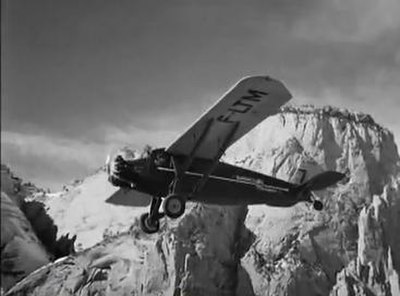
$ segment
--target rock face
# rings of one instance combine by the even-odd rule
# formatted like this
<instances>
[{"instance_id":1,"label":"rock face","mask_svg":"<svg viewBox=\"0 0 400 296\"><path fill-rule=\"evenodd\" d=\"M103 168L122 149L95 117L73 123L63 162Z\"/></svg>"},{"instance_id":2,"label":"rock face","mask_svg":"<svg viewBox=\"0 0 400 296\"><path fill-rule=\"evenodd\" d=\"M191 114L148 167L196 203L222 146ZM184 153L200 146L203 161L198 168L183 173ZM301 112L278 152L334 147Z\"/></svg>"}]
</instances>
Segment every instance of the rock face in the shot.
<instances>
[{"instance_id":1,"label":"rock face","mask_svg":"<svg viewBox=\"0 0 400 296\"><path fill-rule=\"evenodd\" d=\"M23 203L25 191L22 188L20 179L13 176L9 169L2 164L1 171L1 183L2 187L1 196L1 288L7 290L19 280L38 268L50 262L50 254L47 253L45 248L37 237L31 225L20 208Z\"/></svg>"},{"instance_id":2,"label":"rock face","mask_svg":"<svg viewBox=\"0 0 400 296\"><path fill-rule=\"evenodd\" d=\"M399 229L400 209L400 170L398 153L391 133L377 125L370 116L332 108L316 109L309 107L297 108L287 107L279 114L266 120L228 151L222 160L286 180L298 182L324 170L335 170L347 173L348 177L335 187L315 193L325 205L323 212L316 212L306 204L299 204L291 208L274 208L266 206L223 207L189 204L187 211L180 219L163 223L159 234L145 235L138 228L138 217L146 208L125 208L103 203L114 189L105 182L105 173L100 171L57 197L47 198L44 202L49 209L49 214L62 231L77 235L77 242L83 250L76 255L46 266L27 277L9 291L7 295L93 295L240 295L399 295L400 245Z\"/></svg>"},{"instance_id":3,"label":"rock face","mask_svg":"<svg viewBox=\"0 0 400 296\"><path fill-rule=\"evenodd\" d=\"M251 135L230 149L227 159L243 166L288 180L297 178L294 168L302 167L307 169L306 178L316 172L323 170L335 170L348 173L348 178L335 188L315 193L324 200L325 210L319 213L308 209L307 205L300 204L290 209L276 209L268 207L250 206L245 224L257 237L241 262L252 280L252 285L256 295L325 295L340 290L344 282L336 279L336 273L349 274L351 268L357 263L356 271L352 274L354 283L362 282L366 289L374 294L390 295L390 291L395 284L388 285L390 275L398 274L400 261L399 213L399 158L392 134L379 126L368 116L334 109L286 108L282 114L268 119L254 130ZM359 295L350 289L348 293L341 292L336 295Z\"/></svg>"},{"instance_id":4,"label":"rock face","mask_svg":"<svg viewBox=\"0 0 400 296\"><path fill-rule=\"evenodd\" d=\"M73 245L74 239L64 235L56 241L57 229L52 220L47 214L42 203L30 200L34 195L38 199L46 193L30 183L23 183L21 179L15 176L8 167L2 164L1 167L1 287L6 290L31 272L57 258L68 255L74 251Z\"/></svg>"}]
</instances>

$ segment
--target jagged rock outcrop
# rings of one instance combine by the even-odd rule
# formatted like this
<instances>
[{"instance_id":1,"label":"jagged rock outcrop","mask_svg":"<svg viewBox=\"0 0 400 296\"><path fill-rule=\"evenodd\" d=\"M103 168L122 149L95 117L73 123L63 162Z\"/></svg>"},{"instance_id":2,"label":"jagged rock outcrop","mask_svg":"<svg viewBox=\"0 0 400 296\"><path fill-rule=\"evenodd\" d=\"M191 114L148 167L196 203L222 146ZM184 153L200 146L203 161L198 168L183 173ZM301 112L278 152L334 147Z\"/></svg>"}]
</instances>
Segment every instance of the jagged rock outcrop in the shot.
<instances>
[{"instance_id":1,"label":"jagged rock outcrop","mask_svg":"<svg viewBox=\"0 0 400 296\"><path fill-rule=\"evenodd\" d=\"M59 196L45 201L49 214L63 231L76 235L82 249L96 245L73 256L43 268L25 279L11 290L8 295L74 295L89 295L97 293L101 295L354 295L397 295L400 263L399 212L400 169L398 152L391 133L374 122L370 116L333 108L316 109L308 106L303 108L286 107L281 114L269 118L226 152L225 161L294 182L306 179L323 170L345 171L348 177L337 186L315 194L324 201L325 210L317 213L306 204L299 204L291 208L274 208L266 206L231 207L219 207L191 204L184 216L174 221L163 222L160 234L149 236L138 231L138 217L146 208L122 208L104 203L114 189L107 184L104 172L100 172Z\"/></svg>"},{"instance_id":2,"label":"jagged rock outcrop","mask_svg":"<svg viewBox=\"0 0 400 296\"><path fill-rule=\"evenodd\" d=\"M239 207L223 209L219 208L199 205L191 205L184 217L176 221L163 225L162 234L146 235L139 230L137 221L129 232L120 236L110 237L94 247L80 253L75 257L69 257L39 270L24 280L13 289L9 291L9 295L73 295L77 294L82 295L136 295L195 295L232 295L238 287L236 282L238 264L241 254L240 237L246 212L243 207ZM37 285L38 282L45 285Z\"/></svg>"},{"instance_id":3,"label":"jagged rock outcrop","mask_svg":"<svg viewBox=\"0 0 400 296\"><path fill-rule=\"evenodd\" d=\"M21 179L15 176L7 166L2 164L1 167L1 285L2 289L7 290L19 280L38 268L50 262L54 259L71 254L74 250L73 246L74 238L71 239L63 235L59 240L56 240L57 229L52 220L47 214L42 203L28 200L32 195L43 196L45 192L34 185L30 183L23 183Z\"/></svg>"},{"instance_id":4,"label":"jagged rock outcrop","mask_svg":"<svg viewBox=\"0 0 400 296\"><path fill-rule=\"evenodd\" d=\"M360 266L368 266L371 262L385 260L390 249L394 269L398 274L400 262L399 220L399 158L392 134L375 123L371 117L356 113L345 112L331 108L319 109L286 107L282 114L268 119L254 130L251 135L230 149L226 158L249 168L289 180L295 178L295 168L302 167L308 170L306 177L322 170L335 170L348 173L348 178L336 187L317 194L324 200L325 210L319 213L309 210L305 204L300 204L290 209L276 209L268 207L250 206L245 225L256 234L256 240L242 260L242 264L250 275L255 293L259 295L327 295L336 281L336 274L359 257L364 259L360 261ZM367 223L368 219L363 218L377 199L383 201L374 223ZM370 280L385 286L387 279L375 273Z\"/></svg>"},{"instance_id":5,"label":"jagged rock outcrop","mask_svg":"<svg viewBox=\"0 0 400 296\"><path fill-rule=\"evenodd\" d=\"M32 229L30 224L22 212L18 207L3 191L1 194L1 287L6 290L26 275L38 268L50 262L50 257Z\"/></svg>"},{"instance_id":6,"label":"jagged rock outcrop","mask_svg":"<svg viewBox=\"0 0 400 296\"><path fill-rule=\"evenodd\" d=\"M398 188L391 188L385 187L384 193L380 196L375 195L371 204L363 208L360 213L358 227L359 232L358 241L358 256L350 262L350 264L337 275L337 281L332 291L331 295L400 295L399 280L398 269L395 269L392 256L398 254L398 250L392 250L392 247L398 246L398 239L400 204L392 201L399 196Z\"/></svg>"},{"instance_id":7,"label":"jagged rock outcrop","mask_svg":"<svg viewBox=\"0 0 400 296\"><path fill-rule=\"evenodd\" d=\"M15 176L6 165L2 164L1 167L1 285L2 289L7 290L19 280L27 275L39 267L50 262L50 256L36 235L25 215L21 210L26 195L31 192L32 186L23 186L21 179Z\"/></svg>"}]
</instances>

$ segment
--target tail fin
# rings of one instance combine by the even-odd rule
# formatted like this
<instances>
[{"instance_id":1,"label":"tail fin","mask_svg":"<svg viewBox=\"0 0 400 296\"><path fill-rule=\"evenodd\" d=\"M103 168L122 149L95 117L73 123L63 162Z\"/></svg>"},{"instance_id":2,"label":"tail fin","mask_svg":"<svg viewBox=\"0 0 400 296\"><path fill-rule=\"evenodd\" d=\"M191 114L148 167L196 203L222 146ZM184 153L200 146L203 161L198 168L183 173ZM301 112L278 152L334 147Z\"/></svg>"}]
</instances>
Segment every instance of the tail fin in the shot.
<instances>
[{"instance_id":1,"label":"tail fin","mask_svg":"<svg viewBox=\"0 0 400 296\"><path fill-rule=\"evenodd\" d=\"M311 179L300 185L297 187L298 192L310 191L321 190L334 185L345 177L345 174L334 171L327 171L322 173L321 173L311 178Z\"/></svg>"}]
</instances>

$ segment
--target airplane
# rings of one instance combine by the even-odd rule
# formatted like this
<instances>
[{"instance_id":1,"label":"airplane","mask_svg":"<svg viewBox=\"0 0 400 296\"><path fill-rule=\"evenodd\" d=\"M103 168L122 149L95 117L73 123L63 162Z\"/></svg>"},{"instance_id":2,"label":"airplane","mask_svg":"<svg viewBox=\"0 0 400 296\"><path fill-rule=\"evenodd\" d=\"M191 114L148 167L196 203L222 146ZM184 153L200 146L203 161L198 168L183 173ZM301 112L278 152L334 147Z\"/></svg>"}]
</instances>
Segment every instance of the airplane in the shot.
<instances>
[{"instance_id":1,"label":"airplane","mask_svg":"<svg viewBox=\"0 0 400 296\"><path fill-rule=\"evenodd\" d=\"M121 153L108 158L106 165L109 182L123 190L128 190L134 193L151 195L150 211L140 216L140 226L143 232L151 234L159 231L161 218L166 217L175 219L183 215L187 201L219 205L244 205L263 204L279 207L290 207L300 202L312 203L315 210L322 211L323 203L315 197L314 192L334 185L346 176L342 172L326 171L301 184L292 183L220 161L223 154L229 147L266 118L279 112L281 106L293 98L282 82L267 76L253 76L242 79L232 88L167 148L151 149L137 159L129 159ZM111 197L108 202L123 205ZM163 212L159 210L163 203Z\"/></svg>"}]
</instances>

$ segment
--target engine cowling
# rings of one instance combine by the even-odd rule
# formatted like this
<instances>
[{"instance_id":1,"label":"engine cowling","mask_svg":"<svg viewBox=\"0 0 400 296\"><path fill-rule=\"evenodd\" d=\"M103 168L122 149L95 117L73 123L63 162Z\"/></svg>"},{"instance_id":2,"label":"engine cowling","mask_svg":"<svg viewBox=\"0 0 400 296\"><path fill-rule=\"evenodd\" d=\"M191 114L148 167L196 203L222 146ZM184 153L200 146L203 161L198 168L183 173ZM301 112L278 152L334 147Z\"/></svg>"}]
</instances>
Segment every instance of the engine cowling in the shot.
<instances>
[{"instance_id":1,"label":"engine cowling","mask_svg":"<svg viewBox=\"0 0 400 296\"><path fill-rule=\"evenodd\" d=\"M106 162L106 169L108 176L108 181L113 185L119 187L124 187L135 188L135 179L138 177L134 170L134 161L125 160L121 154L118 153L114 156L108 156Z\"/></svg>"}]
</instances>

